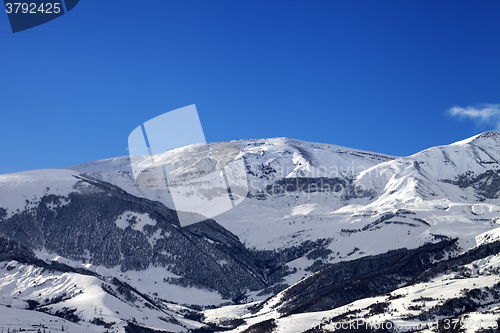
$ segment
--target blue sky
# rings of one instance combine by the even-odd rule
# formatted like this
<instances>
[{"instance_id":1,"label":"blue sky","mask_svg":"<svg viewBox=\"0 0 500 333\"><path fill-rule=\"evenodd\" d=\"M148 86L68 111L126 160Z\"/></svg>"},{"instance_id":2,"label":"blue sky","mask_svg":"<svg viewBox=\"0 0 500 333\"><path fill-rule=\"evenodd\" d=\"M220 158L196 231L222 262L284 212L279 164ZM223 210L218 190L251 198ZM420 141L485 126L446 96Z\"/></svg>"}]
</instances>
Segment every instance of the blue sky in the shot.
<instances>
[{"instance_id":1,"label":"blue sky","mask_svg":"<svg viewBox=\"0 0 500 333\"><path fill-rule=\"evenodd\" d=\"M487 130L498 130L500 121L500 1L325 1L223 0L179 1L158 0L138 1L111 1L81 0L72 11L55 20L24 32L12 34L6 14L0 15L0 116L3 124L0 136L2 155L0 174L40 168L55 168L127 154L127 138L131 131L142 123L168 111L195 103L208 142L246 138L289 137L310 141L328 143L395 155L409 155L432 146L451 143Z\"/></svg>"}]
</instances>

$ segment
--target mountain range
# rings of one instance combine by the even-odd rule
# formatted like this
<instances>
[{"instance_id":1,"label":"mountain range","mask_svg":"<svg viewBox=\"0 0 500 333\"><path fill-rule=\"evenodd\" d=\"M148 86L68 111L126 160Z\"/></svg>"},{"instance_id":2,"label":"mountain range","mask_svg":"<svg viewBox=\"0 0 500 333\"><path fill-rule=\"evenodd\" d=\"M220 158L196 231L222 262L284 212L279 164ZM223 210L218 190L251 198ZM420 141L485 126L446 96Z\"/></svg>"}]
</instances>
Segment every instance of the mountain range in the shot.
<instances>
[{"instance_id":1,"label":"mountain range","mask_svg":"<svg viewBox=\"0 0 500 333\"><path fill-rule=\"evenodd\" d=\"M493 332L498 326L500 308L499 257L500 243L500 132L486 132L450 145L433 147L407 157L397 157L327 144L313 143L287 138L231 141L244 165L248 191L233 192L238 204L221 214L187 226L180 224L179 217L194 213L176 211L169 188L149 188L137 184L133 164L142 162L127 156L91 162L61 169L39 170L0 175L0 329L90 332L215 331L254 332L404 331L441 332ZM193 176L193 166L205 161L181 159L192 147L181 147L155 156L166 168L183 176L183 186L196 189L200 180ZM214 192L193 191L187 199L202 202L218 199Z\"/></svg>"}]
</instances>

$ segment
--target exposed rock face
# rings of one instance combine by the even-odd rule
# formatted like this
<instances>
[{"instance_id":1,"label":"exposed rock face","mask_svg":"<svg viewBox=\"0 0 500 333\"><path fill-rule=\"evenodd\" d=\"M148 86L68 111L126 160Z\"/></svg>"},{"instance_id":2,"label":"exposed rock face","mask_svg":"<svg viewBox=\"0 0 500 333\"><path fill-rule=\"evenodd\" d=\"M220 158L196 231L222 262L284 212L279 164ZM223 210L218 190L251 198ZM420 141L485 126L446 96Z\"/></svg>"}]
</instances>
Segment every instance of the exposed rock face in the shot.
<instances>
[{"instance_id":1,"label":"exposed rock face","mask_svg":"<svg viewBox=\"0 0 500 333\"><path fill-rule=\"evenodd\" d=\"M500 194L500 170L487 170L487 171L476 176L474 173L470 172L458 175L455 179L451 180L443 180L443 182L452 184L457 186L463 189L470 188L474 189L477 194L477 198L482 201L489 199L498 199Z\"/></svg>"}]
</instances>

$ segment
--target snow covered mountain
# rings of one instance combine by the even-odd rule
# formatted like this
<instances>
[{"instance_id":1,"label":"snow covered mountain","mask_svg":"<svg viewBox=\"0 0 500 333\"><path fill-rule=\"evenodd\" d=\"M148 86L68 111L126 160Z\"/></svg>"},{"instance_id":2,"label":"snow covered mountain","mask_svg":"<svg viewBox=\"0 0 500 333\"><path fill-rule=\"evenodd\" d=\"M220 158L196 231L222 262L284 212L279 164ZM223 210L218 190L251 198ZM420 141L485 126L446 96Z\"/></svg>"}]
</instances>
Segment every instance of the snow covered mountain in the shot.
<instances>
[{"instance_id":1,"label":"snow covered mountain","mask_svg":"<svg viewBox=\"0 0 500 333\"><path fill-rule=\"evenodd\" d=\"M146 327L172 331L201 330L229 330L254 332L281 331L291 332L339 330L338 323L363 319L364 323L423 324L430 330L437 319L444 330L447 320L468 319L496 324L498 301L497 271L500 211L500 132L487 132L447 146L433 147L408 157L396 157L325 144L310 143L286 138L233 141L230 155L242 159L246 170L248 192L233 209L199 223L181 227L169 189L140 187L136 184L130 157L119 157L56 170L38 170L0 176L0 328L19 328L60 320L51 329L138 332ZM205 162L196 158L184 164L179 156L192 148L186 147L161 153L156 158L170 171L182 176L184 183L195 188L198 180L190 175L193 165ZM21 318L23 310L37 313L30 322L16 323L9 316ZM203 192L195 192L196 200L217 200ZM477 287L466 286L472 278ZM488 327L474 326L474 332Z\"/></svg>"}]
</instances>

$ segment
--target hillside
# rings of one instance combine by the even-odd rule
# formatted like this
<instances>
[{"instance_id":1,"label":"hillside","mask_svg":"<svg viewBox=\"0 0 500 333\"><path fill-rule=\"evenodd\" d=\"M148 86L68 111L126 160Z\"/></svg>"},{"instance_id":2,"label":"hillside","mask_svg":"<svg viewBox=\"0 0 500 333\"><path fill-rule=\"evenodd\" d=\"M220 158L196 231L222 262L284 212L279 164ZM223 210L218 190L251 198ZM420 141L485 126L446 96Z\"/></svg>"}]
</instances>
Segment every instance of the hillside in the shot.
<instances>
[{"instance_id":1,"label":"hillside","mask_svg":"<svg viewBox=\"0 0 500 333\"><path fill-rule=\"evenodd\" d=\"M27 309L61 318L93 330L135 330L136 325L180 332L205 326L221 329L268 331L273 328L286 331L331 330L335 321L360 318L395 322L411 320L427 323L450 316L492 319L497 307L496 275L500 213L500 132L487 132L450 145L433 147L407 157L395 157L332 145L305 142L287 138L244 140L222 143L219 147L231 146L231 151L219 150L216 161L240 160L244 167L247 193L235 192L235 208L208 217L177 211L170 188L149 188L138 186L134 177L135 163L142 164L141 158L122 157L92 162L57 170L38 170L0 176L0 268L0 292L5 310L17 314ZM206 164L206 157L192 153L197 147L183 147L156 155L155 159L177 178L182 187L195 189L184 198L204 204L221 199L214 192L196 191L202 184L193 166ZM456 293L456 286L466 288L465 280L476 279L477 287ZM179 215L202 221L186 226L180 224ZM417 291L426 301L424 306L415 300ZM1 328L15 324L0 317ZM408 308L404 312L395 311L402 303ZM302 323L292 330L291 321ZM206 307L218 307L198 313Z\"/></svg>"}]
</instances>

